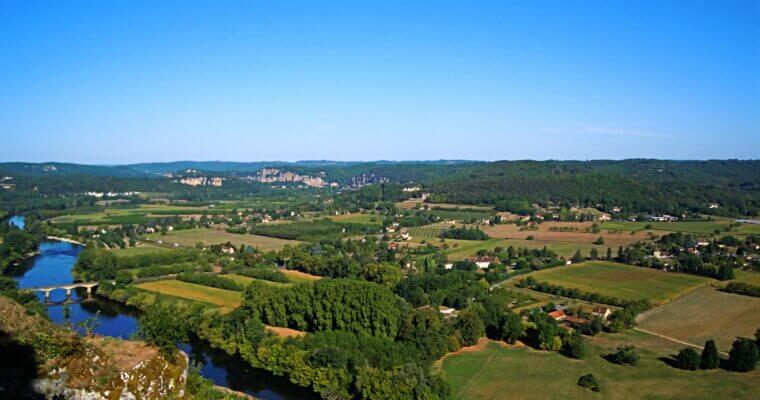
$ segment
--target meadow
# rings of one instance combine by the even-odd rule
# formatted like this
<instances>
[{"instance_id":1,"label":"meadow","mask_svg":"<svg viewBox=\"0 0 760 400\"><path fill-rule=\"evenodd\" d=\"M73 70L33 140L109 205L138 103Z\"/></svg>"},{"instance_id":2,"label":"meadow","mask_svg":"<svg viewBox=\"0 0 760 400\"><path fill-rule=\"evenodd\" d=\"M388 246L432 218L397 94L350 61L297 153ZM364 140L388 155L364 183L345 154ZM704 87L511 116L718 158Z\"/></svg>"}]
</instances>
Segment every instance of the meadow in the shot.
<instances>
[{"instance_id":1,"label":"meadow","mask_svg":"<svg viewBox=\"0 0 760 400\"><path fill-rule=\"evenodd\" d=\"M445 242L451 246L446 252L449 259L455 261L464 259L475 254L480 250L487 250L491 251L496 247L508 248L510 246L517 248L542 249L544 246L561 256L572 257L579 248L583 256L588 256L592 248L596 248L600 255L605 254L607 246L598 246L586 243L573 243L551 242L535 240L503 239L492 239L484 241L471 241L447 239ZM430 241L438 247L442 244L436 241Z\"/></svg>"},{"instance_id":2,"label":"meadow","mask_svg":"<svg viewBox=\"0 0 760 400\"><path fill-rule=\"evenodd\" d=\"M237 234L231 233L221 230L198 228L200 229L176 230L163 235L156 233L147 235L148 238L155 241L161 240L165 243L177 243L182 246L189 247L195 247L197 242L202 242L204 245L217 244L229 242L238 247L242 244L253 247L262 251L278 250L287 245L296 245L301 243L297 241L257 235L245 234Z\"/></svg>"},{"instance_id":3,"label":"meadow","mask_svg":"<svg viewBox=\"0 0 760 400\"><path fill-rule=\"evenodd\" d=\"M243 294L239 292L221 289L175 280L171 279L140 283L135 285L138 288L147 291L209 304L219 307L226 311L230 311L241 304Z\"/></svg>"},{"instance_id":4,"label":"meadow","mask_svg":"<svg viewBox=\"0 0 760 400\"><path fill-rule=\"evenodd\" d=\"M53 222L64 224L76 223L78 225L104 225L135 224L146 223L156 218L180 215L196 215L205 213L210 214L224 214L228 211L220 211L204 206L177 206L158 204L144 204L137 206L109 207L101 210L61 215L51 219Z\"/></svg>"},{"instance_id":5,"label":"meadow","mask_svg":"<svg viewBox=\"0 0 760 400\"><path fill-rule=\"evenodd\" d=\"M355 223L359 224L363 224L381 227L384 216L382 215L378 215L358 213L354 213L352 214L348 214L336 215L328 216L327 218L335 222Z\"/></svg>"},{"instance_id":6,"label":"meadow","mask_svg":"<svg viewBox=\"0 0 760 400\"><path fill-rule=\"evenodd\" d=\"M164 247L156 246L148 244L144 244L136 247L125 247L124 249L118 248L113 249L113 251L117 256L122 257L126 257L145 254L150 254L160 252L171 251Z\"/></svg>"},{"instance_id":7,"label":"meadow","mask_svg":"<svg viewBox=\"0 0 760 400\"><path fill-rule=\"evenodd\" d=\"M292 283L275 282L261 279L257 279L246 276L234 274L224 274L219 276L237 283L245 287L249 284L254 281L263 282L261 283L268 284L274 286L282 287L291 286Z\"/></svg>"},{"instance_id":8,"label":"meadow","mask_svg":"<svg viewBox=\"0 0 760 400\"><path fill-rule=\"evenodd\" d=\"M636 232L646 229L697 234L713 234L715 230L723 231L723 229L731 224L731 221L723 220L716 220L712 221L696 221L674 222L604 222L599 227L604 230L610 230ZM733 232L735 233L751 233L753 230L760 234L760 225L756 230L749 224L744 224ZM644 228L649 225L652 228Z\"/></svg>"},{"instance_id":9,"label":"meadow","mask_svg":"<svg viewBox=\"0 0 760 400\"><path fill-rule=\"evenodd\" d=\"M481 230L493 238L512 239L523 240L530 236L539 241L561 243L591 244L602 236L605 245L612 246L628 245L635 242L649 238L648 233L640 230L631 231L609 230L602 225L599 232L595 233L590 231L593 223L587 222L545 222L536 225L537 230L521 230L522 227L515 224L501 224L490 226L482 226Z\"/></svg>"},{"instance_id":10,"label":"meadow","mask_svg":"<svg viewBox=\"0 0 760 400\"><path fill-rule=\"evenodd\" d=\"M619 334L602 334L590 339L590 353L584 360L575 360L553 352L540 351L525 347L518 348L493 342L446 356L440 363L441 369L452 390L452 398L464 400L605 399L620 400L649 399L704 398L709 393L709 398L730 400L753 398L760 389L760 370L743 375L722 370L710 371L685 371L671 367L663 360L670 359L681 347L672 342L639 332L630 331ZM641 359L637 366L620 366L607 361L601 356L613 352L617 345L632 344L636 346ZM577 386L578 377L592 372L601 384L601 393L596 393Z\"/></svg>"},{"instance_id":11,"label":"meadow","mask_svg":"<svg viewBox=\"0 0 760 400\"><path fill-rule=\"evenodd\" d=\"M728 352L734 339L738 336L753 337L755 332L760 326L760 298L739 295L722 292L713 287L705 286L689 293L661 307L646 312L640 316L639 322L640 328L656 333L701 346L709 339L714 339L720 351Z\"/></svg>"},{"instance_id":12,"label":"meadow","mask_svg":"<svg viewBox=\"0 0 760 400\"><path fill-rule=\"evenodd\" d=\"M659 304L714 280L707 278L690 275L603 261L591 261L582 263L539 271L528 275L539 281L571 288L590 293L597 292L606 296L611 296L626 300L648 299L652 304Z\"/></svg>"}]
</instances>

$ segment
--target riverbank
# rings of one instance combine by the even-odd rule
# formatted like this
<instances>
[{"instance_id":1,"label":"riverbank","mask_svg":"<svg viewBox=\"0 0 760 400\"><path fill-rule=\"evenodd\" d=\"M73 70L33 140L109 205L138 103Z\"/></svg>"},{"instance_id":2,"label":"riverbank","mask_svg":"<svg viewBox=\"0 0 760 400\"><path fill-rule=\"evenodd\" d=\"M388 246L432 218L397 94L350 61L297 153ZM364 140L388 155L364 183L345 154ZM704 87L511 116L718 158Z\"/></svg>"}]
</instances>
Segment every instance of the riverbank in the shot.
<instances>
[{"instance_id":1,"label":"riverbank","mask_svg":"<svg viewBox=\"0 0 760 400\"><path fill-rule=\"evenodd\" d=\"M52 236L46 236L47 241L48 240L53 240L58 241L65 242L82 246L85 244L76 240L64 237Z\"/></svg>"}]
</instances>

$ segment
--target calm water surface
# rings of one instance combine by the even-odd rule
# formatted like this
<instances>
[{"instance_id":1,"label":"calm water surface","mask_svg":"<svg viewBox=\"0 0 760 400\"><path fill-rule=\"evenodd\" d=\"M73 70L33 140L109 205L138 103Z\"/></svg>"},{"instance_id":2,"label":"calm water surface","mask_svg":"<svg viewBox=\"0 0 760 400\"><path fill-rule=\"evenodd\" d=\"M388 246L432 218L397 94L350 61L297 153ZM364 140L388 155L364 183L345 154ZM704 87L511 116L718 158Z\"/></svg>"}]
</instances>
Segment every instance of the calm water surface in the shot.
<instances>
[{"instance_id":1,"label":"calm water surface","mask_svg":"<svg viewBox=\"0 0 760 400\"><path fill-rule=\"evenodd\" d=\"M281 400L318 399L317 395L292 384L285 379L273 376L266 371L253 368L238 357L232 356L212 348L205 341L193 339L180 347L194 360L201 365L201 374L216 384L253 395L264 400ZM40 246L40 254L25 260L12 273L22 289L70 283L73 281L71 270L82 248L78 245L56 241L44 241ZM133 335L137 327L137 310L119 303L95 296L88 300L86 290L82 289L71 294L73 302L69 304L70 323L74 324L90 318L96 318L98 322L94 332L101 335L126 339ZM51 305L46 308L51 320L58 324L65 324L63 303L66 299L65 290L56 290L51 293ZM23 227L24 223L23 217L15 216L8 221L17 226ZM39 299L44 300L42 293Z\"/></svg>"}]
</instances>

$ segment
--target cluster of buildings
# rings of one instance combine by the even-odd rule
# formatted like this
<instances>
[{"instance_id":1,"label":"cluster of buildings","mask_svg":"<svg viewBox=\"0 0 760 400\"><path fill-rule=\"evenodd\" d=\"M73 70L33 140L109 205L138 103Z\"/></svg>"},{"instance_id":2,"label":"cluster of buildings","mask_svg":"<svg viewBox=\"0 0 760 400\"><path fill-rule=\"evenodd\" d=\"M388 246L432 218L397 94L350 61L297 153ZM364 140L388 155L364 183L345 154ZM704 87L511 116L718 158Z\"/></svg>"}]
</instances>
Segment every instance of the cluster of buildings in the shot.
<instances>
[{"instance_id":1,"label":"cluster of buildings","mask_svg":"<svg viewBox=\"0 0 760 400\"><path fill-rule=\"evenodd\" d=\"M114 197L126 197L139 195L141 192L136 191L118 192L100 192L90 191L83 193L85 196L89 196L97 198L109 197L113 198Z\"/></svg>"}]
</instances>

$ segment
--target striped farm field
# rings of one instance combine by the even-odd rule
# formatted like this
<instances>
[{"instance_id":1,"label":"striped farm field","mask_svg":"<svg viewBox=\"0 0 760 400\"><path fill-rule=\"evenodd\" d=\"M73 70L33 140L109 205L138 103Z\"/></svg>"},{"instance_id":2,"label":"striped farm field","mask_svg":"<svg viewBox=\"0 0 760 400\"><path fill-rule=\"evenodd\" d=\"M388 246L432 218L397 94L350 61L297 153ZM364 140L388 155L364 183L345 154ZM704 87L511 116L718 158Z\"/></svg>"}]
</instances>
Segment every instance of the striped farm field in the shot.
<instances>
[{"instance_id":1,"label":"striped farm field","mask_svg":"<svg viewBox=\"0 0 760 400\"><path fill-rule=\"evenodd\" d=\"M714 339L720 351L728 352L732 343L737 336L752 337L760 325L760 298L751 297L723 292L712 287L706 286L689 293L663 306L644 313L640 316L639 324L640 328L658 334L701 346L707 339Z\"/></svg>"},{"instance_id":2,"label":"striped farm field","mask_svg":"<svg viewBox=\"0 0 760 400\"><path fill-rule=\"evenodd\" d=\"M530 275L540 282L545 282L590 293L596 292L606 296L611 296L626 300L648 299L652 304L660 304L698 287L714 281L708 278L641 267L637 267L618 263L601 261L591 261L582 263L535 272Z\"/></svg>"},{"instance_id":3,"label":"striped farm field","mask_svg":"<svg viewBox=\"0 0 760 400\"><path fill-rule=\"evenodd\" d=\"M409 233L412 237L419 238L437 238L443 231L447 225L441 224L431 224L433 225L428 225L409 228Z\"/></svg>"},{"instance_id":4,"label":"striped farm field","mask_svg":"<svg viewBox=\"0 0 760 400\"><path fill-rule=\"evenodd\" d=\"M210 304L217 306L227 311L230 311L241 304L242 298L242 292L238 292L210 287L176 280L162 280L140 283L134 286L144 290Z\"/></svg>"}]
</instances>

